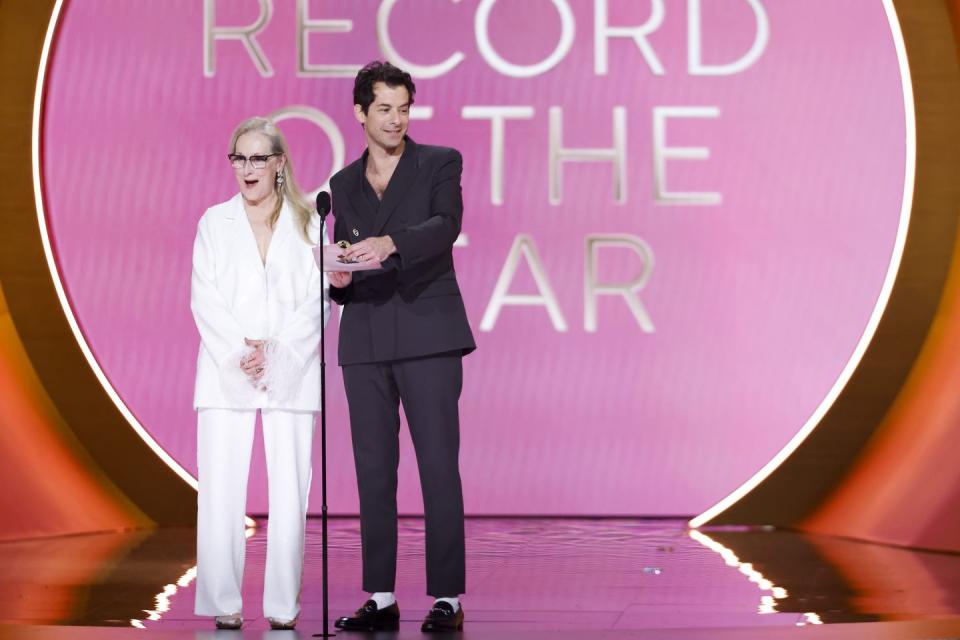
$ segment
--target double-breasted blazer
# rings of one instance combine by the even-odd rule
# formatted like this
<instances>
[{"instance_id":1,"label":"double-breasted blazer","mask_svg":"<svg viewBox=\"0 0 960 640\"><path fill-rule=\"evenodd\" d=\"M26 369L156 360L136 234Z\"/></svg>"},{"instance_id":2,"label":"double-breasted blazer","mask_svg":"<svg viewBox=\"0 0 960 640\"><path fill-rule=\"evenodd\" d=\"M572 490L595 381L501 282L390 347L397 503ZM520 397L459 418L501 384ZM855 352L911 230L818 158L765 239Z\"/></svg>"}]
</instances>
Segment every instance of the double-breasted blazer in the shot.
<instances>
[{"instance_id":1,"label":"double-breasted blazer","mask_svg":"<svg viewBox=\"0 0 960 640\"><path fill-rule=\"evenodd\" d=\"M324 300L325 278L316 265L310 244L305 241L297 228L294 214L288 203L283 204L268 250L265 263L261 260L254 233L244 210L242 196L238 194L230 200L208 209L200 219L194 246L191 292L191 307L200 336L194 403L195 408L268 408L304 411L320 410L320 387L319 346L321 325L329 315L329 303ZM240 359L253 350L245 344L245 338L266 340L266 365L260 387L255 387L240 368ZM309 234L312 244L325 239L318 216L312 216Z\"/></svg>"},{"instance_id":2,"label":"double-breasted blazer","mask_svg":"<svg viewBox=\"0 0 960 640\"><path fill-rule=\"evenodd\" d=\"M340 324L339 365L391 361L447 352L470 353L475 346L454 269L453 245L461 230L463 207L461 188L462 156L452 148L417 144L407 136L404 151L378 207L364 192L367 153L332 177L331 186L335 217L334 236L336 241L358 242L369 237L390 235L398 252L385 260L381 270L354 272L351 284L344 288L330 287L330 298L344 306Z\"/></svg>"}]
</instances>

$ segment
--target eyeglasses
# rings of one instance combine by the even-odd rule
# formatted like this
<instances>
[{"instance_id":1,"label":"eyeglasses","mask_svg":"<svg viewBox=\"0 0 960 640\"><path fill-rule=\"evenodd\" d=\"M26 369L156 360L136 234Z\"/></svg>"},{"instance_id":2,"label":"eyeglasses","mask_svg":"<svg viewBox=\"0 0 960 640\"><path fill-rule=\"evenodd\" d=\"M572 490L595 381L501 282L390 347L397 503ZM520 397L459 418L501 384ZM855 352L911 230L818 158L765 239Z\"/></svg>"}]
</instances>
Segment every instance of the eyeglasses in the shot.
<instances>
[{"instance_id":1,"label":"eyeglasses","mask_svg":"<svg viewBox=\"0 0 960 640\"><path fill-rule=\"evenodd\" d=\"M261 169L265 168L269 158L283 154L279 153L273 153L266 155L251 155L249 158L240 154L228 154L228 158L231 164L234 169L243 169L248 161L254 169Z\"/></svg>"}]
</instances>

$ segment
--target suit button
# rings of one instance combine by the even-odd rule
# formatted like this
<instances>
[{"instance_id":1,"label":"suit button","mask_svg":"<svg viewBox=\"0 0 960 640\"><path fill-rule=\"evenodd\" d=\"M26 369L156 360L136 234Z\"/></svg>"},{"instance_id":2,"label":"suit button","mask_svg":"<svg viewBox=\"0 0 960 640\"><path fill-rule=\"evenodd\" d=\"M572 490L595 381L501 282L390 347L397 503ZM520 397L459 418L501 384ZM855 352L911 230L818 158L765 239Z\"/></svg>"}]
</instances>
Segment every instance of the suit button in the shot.
<instances>
[{"instance_id":1,"label":"suit button","mask_svg":"<svg viewBox=\"0 0 960 640\"><path fill-rule=\"evenodd\" d=\"M360 235L358 230L354 228L352 231L354 237L359 237L359 235Z\"/></svg>"}]
</instances>

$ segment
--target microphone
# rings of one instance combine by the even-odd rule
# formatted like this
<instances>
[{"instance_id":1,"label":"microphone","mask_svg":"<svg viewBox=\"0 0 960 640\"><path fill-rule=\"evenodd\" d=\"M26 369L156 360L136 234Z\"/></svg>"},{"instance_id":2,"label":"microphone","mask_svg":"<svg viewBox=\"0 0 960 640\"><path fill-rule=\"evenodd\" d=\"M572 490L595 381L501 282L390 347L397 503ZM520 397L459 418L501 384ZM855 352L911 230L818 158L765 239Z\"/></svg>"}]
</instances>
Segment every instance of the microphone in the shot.
<instances>
[{"instance_id":1,"label":"microphone","mask_svg":"<svg viewBox=\"0 0 960 640\"><path fill-rule=\"evenodd\" d=\"M322 465L321 469L322 485L322 581L323 606L323 633L314 635L327 638L336 635L328 633L328 547L327 524L327 478L326 419L326 403L325 390L326 386L325 369L325 322L321 316L319 323L320 327L320 371L321 377L320 386L321 414L320 418L321 428L321 443ZM316 210L321 219L323 236L327 235L325 219L331 208L331 195L325 191L320 191L316 197ZM323 256L320 252L320 270L323 271ZM318 246L314 250L320 249L322 253L322 246ZM327 298L328 293L324 292L323 298ZM321 238L320 243L322 245L325 238Z\"/></svg>"},{"instance_id":2,"label":"microphone","mask_svg":"<svg viewBox=\"0 0 960 640\"><path fill-rule=\"evenodd\" d=\"M331 207L331 198L329 193L325 191L320 191L316 197L316 210L322 221L330 211Z\"/></svg>"}]
</instances>

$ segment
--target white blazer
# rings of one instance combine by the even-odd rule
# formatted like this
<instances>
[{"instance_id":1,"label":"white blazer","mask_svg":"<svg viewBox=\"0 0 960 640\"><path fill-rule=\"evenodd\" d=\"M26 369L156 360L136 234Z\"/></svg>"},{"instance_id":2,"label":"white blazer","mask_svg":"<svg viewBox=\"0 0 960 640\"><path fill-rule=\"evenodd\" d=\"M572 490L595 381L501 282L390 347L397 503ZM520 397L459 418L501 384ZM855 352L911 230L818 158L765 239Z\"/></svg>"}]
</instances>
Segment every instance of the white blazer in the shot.
<instances>
[{"instance_id":1,"label":"white blazer","mask_svg":"<svg viewBox=\"0 0 960 640\"><path fill-rule=\"evenodd\" d=\"M194 407L240 409L265 408L310 411L320 410L320 385L319 346L321 323L328 319L330 310L325 293L329 284L315 263L310 244L305 243L297 228L293 210L284 202L268 250L265 264L261 261L255 237L246 215L241 194L208 209L200 219L194 247L191 295L191 307L200 336ZM240 359L253 350L244 343L245 338L267 340L265 372L258 389L240 369ZM312 217L309 236L314 243L327 240L318 217Z\"/></svg>"}]
</instances>

